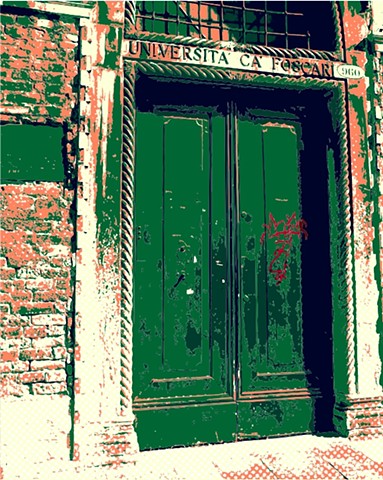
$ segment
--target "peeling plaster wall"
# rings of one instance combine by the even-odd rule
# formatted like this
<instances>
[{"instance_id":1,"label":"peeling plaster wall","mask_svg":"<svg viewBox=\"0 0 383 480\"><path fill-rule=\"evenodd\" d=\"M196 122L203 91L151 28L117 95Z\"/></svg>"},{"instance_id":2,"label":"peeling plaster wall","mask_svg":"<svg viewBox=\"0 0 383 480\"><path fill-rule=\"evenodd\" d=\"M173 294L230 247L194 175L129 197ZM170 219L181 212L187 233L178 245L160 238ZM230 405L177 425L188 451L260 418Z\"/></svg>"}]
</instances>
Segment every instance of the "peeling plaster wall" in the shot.
<instances>
[{"instance_id":1,"label":"peeling plaster wall","mask_svg":"<svg viewBox=\"0 0 383 480\"><path fill-rule=\"evenodd\" d=\"M22 423L24 408L32 408L42 424L48 422L54 409L39 408L34 394L58 394L67 401L59 416L69 421L66 430L60 429L68 458L92 462L98 454L100 463L111 457L119 458L132 447L131 441L127 440L116 449L114 442L115 427L104 428L104 424L120 418L120 194L122 111L122 59L120 55L124 14L124 2L83 2L81 9L69 2L5 2L1 26L3 63L2 67L1 120L8 125L50 125L63 127L62 149L59 153L66 178L49 185L40 181L18 182L6 181L3 198L8 217L6 229L10 230L3 238L3 264L8 267L4 273L7 277L3 295L6 330L2 336L7 348L3 355L4 396L17 395L22 397L11 401L13 410ZM65 267L66 283L51 275L44 283L38 275L37 263L54 261L57 269L61 258ZM35 287L22 285L12 261L27 262ZM56 207L55 213L61 216L53 226L46 219L47 204ZM24 311L26 302L45 301L41 311ZM19 352L15 347L17 342L27 359L19 360ZM84 11L86 3L93 7L92 17L88 20L90 10ZM26 407L22 395L33 398ZM52 233L59 228L59 241ZM44 222L43 233L35 231ZM125 429L124 438L130 434L130 427ZM11 452L12 441L4 447ZM51 252L59 255L52 260ZM16 241L18 250L11 248ZM24 315L15 317L19 310Z\"/></svg>"},{"instance_id":2,"label":"peeling plaster wall","mask_svg":"<svg viewBox=\"0 0 383 480\"><path fill-rule=\"evenodd\" d=\"M26 460L69 459L68 440L71 427L70 400L73 381L73 358L74 348L72 334L74 286L74 270L73 252L75 232L75 194L73 187L75 156L77 77L78 20L3 5L0 20L1 50L1 96L0 119L4 126L2 144L1 206L2 216L0 237L1 287L1 361L0 365L1 431L13 433L1 435L5 465L17 453ZM19 443L24 438L31 447L20 454Z\"/></svg>"},{"instance_id":3,"label":"peeling plaster wall","mask_svg":"<svg viewBox=\"0 0 383 480\"><path fill-rule=\"evenodd\" d=\"M378 349L379 339L376 329L378 320L379 282L376 267L378 260L378 252L375 241L378 232L375 214L374 185L376 174L374 167L375 145L371 138L373 134L371 127L371 108L374 102L372 97L373 85L373 69L374 59L367 46L371 36L371 10L363 10L361 2L346 2L342 3L346 61L360 66L366 71L366 76L359 81L351 80L347 81L348 89L349 137L351 174L351 191L352 199L355 290L356 346L357 373L356 384L357 395L382 395L382 388L380 381L381 361Z\"/></svg>"},{"instance_id":4,"label":"peeling plaster wall","mask_svg":"<svg viewBox=\"0 0 383 480\"><path fill-rule=\"evenodd\" d=\"M124 418L120 417L120 280L120 217L122 130L122 84L123 78L121 48L123 25L123 2L98 2L89 21L81 21L80 122L78 177L78 228L76 318L76 340L82 352L76 362L77 390L75 404L75 459L104 463L122 461L126 452L129 456L136 448L131 437L132 427L114 426L116 421L124 422ZM118 446L114 445L116 431L120 440Z\"/></svg>"}]
</instances>

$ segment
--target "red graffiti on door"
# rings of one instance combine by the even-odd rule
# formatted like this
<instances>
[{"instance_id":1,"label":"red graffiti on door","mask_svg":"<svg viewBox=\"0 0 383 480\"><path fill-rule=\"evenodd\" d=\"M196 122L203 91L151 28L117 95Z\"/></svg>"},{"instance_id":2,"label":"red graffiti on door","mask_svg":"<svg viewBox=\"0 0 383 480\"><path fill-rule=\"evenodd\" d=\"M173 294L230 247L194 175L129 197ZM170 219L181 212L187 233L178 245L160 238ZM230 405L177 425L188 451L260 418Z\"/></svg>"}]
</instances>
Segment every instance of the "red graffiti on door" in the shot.
<instances>
[{"instance_id":1,"label":"red graffiti on door","mask_svg":"<svg viewBox=\"0 0 383 480\"><path fill-rule=\"evenodd\" d=\"M269 214L269 224L263 224L265 230L260 239L261 245L267 236L268 239L275 239L276 248L273 253L273 257L268 266L268 271L274 276L277 285L280 285L282 281L286 278L288 267L288 262L291 252L292 244L294 236L303 235L306 240L308 238L307 223L304 219L297 219L296 216L295 212L290 216L287 215L285 220L276 221L272 213Z\"/></svg>"}]
</instances>

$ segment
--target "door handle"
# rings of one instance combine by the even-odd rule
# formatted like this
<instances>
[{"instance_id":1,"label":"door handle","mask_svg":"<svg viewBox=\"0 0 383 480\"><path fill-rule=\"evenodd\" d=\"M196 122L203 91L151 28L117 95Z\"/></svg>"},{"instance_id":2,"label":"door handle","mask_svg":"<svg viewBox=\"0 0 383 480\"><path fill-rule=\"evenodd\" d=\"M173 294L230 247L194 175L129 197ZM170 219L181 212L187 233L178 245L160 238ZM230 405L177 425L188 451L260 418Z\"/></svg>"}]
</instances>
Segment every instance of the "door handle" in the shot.
<instances>
[{"instance_id":1,"label":"door handle","mask_svg":"<svg viewBox=\"0 0 383 480\"><path fill-rule=\"evenodd\" d=\"M244 211L241 212L241 216L246 222L250 222L252 217L251 216L248 212Z\"/></svg>"},{"instance_id":2,"label":"door handle","mask_svg":"<svg viewBox=\"0 0 383 480\"><path fill-rule=\"evenodd\" d=\"M177 287L185 278L185 275L183 274L181 274L178 279L174 286L173 285L173 289Z\"/></svg>"}]
</instances>

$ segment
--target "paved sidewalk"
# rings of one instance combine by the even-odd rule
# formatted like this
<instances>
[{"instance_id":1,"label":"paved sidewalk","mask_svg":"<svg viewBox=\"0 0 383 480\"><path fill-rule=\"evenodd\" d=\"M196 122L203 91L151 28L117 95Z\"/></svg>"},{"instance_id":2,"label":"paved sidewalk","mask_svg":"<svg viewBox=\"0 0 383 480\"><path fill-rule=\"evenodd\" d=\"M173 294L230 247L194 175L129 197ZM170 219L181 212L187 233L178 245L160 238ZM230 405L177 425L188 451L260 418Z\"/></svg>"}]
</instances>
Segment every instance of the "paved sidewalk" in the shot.
<instances>
[{"instance_id":1,"label":"paved sidewalk","mask_svg":"<svg viewBox=\"0 0 383 480\"><path fill-rule=\"evenodd\" d=\"M182 480L237 479L321 479L325 480L340 479L374 479L383 478L383 438L366 440L353 440L302 435L301 436L241 442L230 444L182 448L144 452L138 454L136 465L126 465L115 468L106 467L98 468L82 468L79 464L50 462L38 465L18 465L10 477L5 469L4 480L52 480L115 480L119 479L140 480Z\"/></svg>"}]
</instances>

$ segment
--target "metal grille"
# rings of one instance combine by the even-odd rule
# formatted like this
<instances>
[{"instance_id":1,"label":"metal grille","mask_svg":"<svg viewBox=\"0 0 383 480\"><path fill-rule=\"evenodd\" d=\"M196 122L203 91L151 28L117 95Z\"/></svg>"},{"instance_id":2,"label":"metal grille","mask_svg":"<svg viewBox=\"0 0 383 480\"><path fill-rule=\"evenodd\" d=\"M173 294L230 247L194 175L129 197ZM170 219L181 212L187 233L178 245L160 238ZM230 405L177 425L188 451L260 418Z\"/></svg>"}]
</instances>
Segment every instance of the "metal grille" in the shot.
<instances>
[{"instance_id":1,"label":"metal grille","mask_svg":"<svg viewBox=\"0 0 383 480\"><path fill-rule=\"evenodd\" d=\"M232 41L237 43L246 44L262 45L287 49L300 48L323 50L334 50L334 23L332 13L332 2L328 1L309 2L305 1L208 1L204 2L194 1L145 1L137 2L137 30L174 35L190 36L218 41Z\"/></svg>"}]
</instances>

